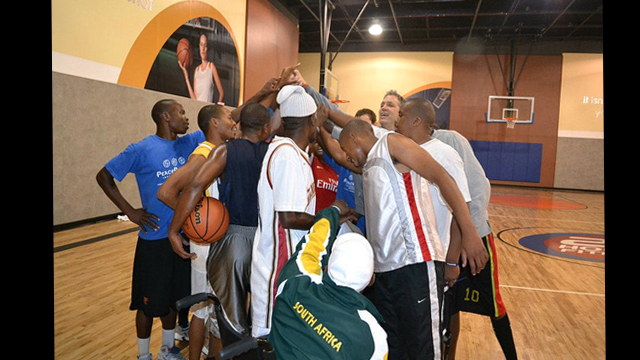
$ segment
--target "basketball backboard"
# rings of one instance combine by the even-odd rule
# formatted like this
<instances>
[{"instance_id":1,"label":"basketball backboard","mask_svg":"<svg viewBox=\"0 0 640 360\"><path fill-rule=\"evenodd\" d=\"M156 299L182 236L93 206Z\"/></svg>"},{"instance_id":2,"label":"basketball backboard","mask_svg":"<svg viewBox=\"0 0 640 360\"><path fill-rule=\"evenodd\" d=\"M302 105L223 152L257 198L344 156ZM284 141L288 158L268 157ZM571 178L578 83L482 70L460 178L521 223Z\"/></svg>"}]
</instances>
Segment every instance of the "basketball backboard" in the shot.
<instances>
[{"instance_id":1,"label":"basketball backboard","mask_svg":"<svg viewBox=\"0 0 640 360\"><path fill-rule=\"evenodd\" d=\"M500 96L489 96L488 103L487 113L485 113L486 121L489 123L497 122L498 123L507 123L508 125L523 124L532 124L534 120L534 97Z\"/></svg>"},{"instance_id":2,"label":"basketball backboard","mask_svg":"<svg viewBox=\"0 0 640 360\"><path fill-rule=\"evenodd\" d=\"M325 69L325 86L326 94L324 94L328 99L333 101L335 100L339 100L339 80L329 69Z\"/></svg>"}]
</instances>

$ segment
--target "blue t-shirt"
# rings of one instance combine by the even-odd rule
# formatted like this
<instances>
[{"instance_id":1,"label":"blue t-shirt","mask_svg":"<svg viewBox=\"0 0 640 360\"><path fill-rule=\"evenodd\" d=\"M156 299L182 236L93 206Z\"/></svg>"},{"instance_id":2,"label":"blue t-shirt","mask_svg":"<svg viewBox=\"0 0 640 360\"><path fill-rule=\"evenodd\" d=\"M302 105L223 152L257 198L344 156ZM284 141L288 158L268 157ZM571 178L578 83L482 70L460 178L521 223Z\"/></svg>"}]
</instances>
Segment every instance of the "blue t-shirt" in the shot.
<instances>
[{"instance_id":1,"label":"blue t-shirt","mask_svg":"<svg viewBox=\"0 0 640 360\"><path fill-rule=\"evenodd\" d=\"M168 228L173 216L174 211L157 198L157 192L159 188L170 175L187 162L189 156L200 142L205 140L203 132L199 130L178 138L174 141L164 139L154 135L149 136L136 143L131 144L122 152L108 162L105 167L116 180L122 181L128 173L134 173L138 185L142 206L147 212L157 216L159 228L155 231L147 228L147 232L139 231L139 237L148 240L155 240L167 238Z\"/></svg>"}]
</instances>

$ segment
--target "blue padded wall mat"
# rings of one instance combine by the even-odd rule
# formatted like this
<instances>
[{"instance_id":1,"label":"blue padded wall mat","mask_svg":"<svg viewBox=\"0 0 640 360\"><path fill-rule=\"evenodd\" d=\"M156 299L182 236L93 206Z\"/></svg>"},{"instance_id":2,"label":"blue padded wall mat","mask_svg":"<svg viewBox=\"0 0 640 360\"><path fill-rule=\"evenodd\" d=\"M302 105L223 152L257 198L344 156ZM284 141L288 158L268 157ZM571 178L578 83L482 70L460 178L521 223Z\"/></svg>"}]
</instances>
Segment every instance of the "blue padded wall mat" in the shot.
<instances>
[{"instance_id":1,"label":"blue padded wall mat","mask_svg":"<svg viewBox=\"0 0 640 360\"><path fill-rule=\"evenodd\" d=\"M538 143L503 142L489 141L481 141L469 140L471 145L488 178L492 180L514 181L539 183L542 163L542 144Z\"/></svg>"}]
</instances>

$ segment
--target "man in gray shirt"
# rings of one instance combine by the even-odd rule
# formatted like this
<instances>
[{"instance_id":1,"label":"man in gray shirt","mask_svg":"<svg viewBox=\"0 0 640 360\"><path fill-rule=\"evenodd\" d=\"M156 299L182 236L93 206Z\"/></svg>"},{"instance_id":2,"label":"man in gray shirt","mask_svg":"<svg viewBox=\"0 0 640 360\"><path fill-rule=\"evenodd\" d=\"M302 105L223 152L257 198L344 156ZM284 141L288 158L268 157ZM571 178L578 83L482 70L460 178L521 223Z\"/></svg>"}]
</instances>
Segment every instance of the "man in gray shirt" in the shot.
<instances>
[{"instance_id":1,"label":"man in gray shirt","mask_svg":"<svg viewBox=\"0 0 640 360\"><path fill-rule=\"evenodd\" d=\"M462 158L471 196L470 211L473 223L489 254L489 262L486 267L487 271L483 271L472 277L467 266L461 269L459 281L450 291L452 316L450 322L451 340L448 350L448 360L455 360L455 355L460 326L459 311L470 312L490 317L494 331L507 360L518 359L510 323L500 292L498 277L498 265L497 250L495 245L491 228L488 221L488 207L491 191L491 185L468 140L461 134L452 130L434 129L431 136L454 148ZM445 295L445 303L449 299ZM477 295L469 296L470 292ZM433 123L432 128L438 127Z\"/></svg>"}]
</instances>

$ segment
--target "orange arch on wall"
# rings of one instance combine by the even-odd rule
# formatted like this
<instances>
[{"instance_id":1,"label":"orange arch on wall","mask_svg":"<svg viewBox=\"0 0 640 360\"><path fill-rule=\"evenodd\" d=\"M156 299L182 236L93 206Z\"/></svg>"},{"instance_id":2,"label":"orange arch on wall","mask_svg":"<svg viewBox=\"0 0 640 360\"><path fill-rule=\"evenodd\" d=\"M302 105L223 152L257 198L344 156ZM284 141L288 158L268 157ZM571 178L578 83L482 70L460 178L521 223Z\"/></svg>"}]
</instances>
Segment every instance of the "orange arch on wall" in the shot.
<instances>
[{"instance_id":1,"label":"orange arch on wall","mask_svg":"<svg viewBox=\"0 0 640 360\"><path fill-rule=\"evenodd\" d=\"M236 39L227 20L220 12L210 5L197 1L190 1L175 4L166 8L153 18L142 31L132 46L123 64L118 80L118 84L140 88L144 88L151 68L160 50L169 37L181 26L189 20L199 17L209 17L221 23L229 32L234 42L238 56L240 72L240 103L242 102L243 86L243 63Z\"/></svg>"}]
</instances>

